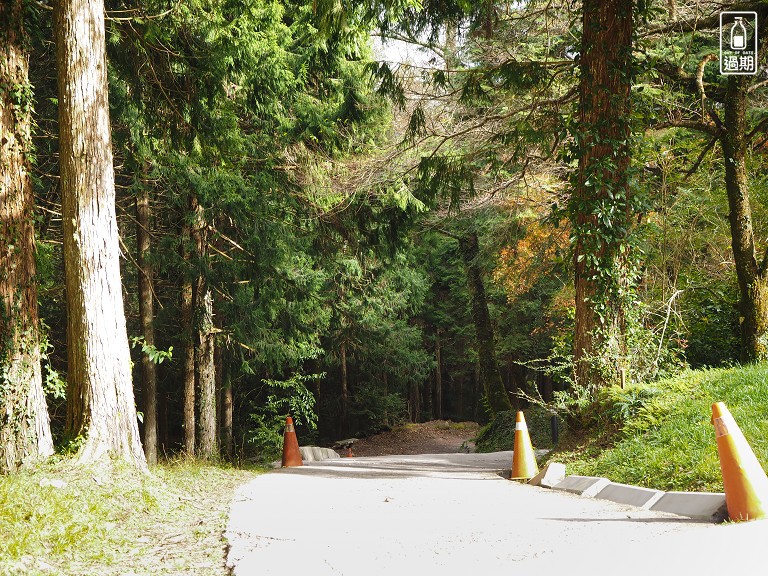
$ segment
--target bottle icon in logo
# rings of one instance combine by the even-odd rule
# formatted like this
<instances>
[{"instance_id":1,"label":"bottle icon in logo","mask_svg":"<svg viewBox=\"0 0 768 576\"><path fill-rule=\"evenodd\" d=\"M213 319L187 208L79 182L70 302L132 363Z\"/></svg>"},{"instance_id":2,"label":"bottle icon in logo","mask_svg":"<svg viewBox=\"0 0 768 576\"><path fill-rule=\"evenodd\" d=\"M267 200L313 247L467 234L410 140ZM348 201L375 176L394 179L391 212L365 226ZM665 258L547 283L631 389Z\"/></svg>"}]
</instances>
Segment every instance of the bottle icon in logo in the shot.
<instances>
[{"instance_id":1,"label":"bottle icon in logo","mask_svg":"<svg viewBox=\"0 0 768 576\"><path fill-rule=\"evenodd\" d=\"M747 31L742 20L742 17L736 17L730 32L730 41L731 49L736 50L743 50L746 46Z\"/></svg>"}]
</instances>

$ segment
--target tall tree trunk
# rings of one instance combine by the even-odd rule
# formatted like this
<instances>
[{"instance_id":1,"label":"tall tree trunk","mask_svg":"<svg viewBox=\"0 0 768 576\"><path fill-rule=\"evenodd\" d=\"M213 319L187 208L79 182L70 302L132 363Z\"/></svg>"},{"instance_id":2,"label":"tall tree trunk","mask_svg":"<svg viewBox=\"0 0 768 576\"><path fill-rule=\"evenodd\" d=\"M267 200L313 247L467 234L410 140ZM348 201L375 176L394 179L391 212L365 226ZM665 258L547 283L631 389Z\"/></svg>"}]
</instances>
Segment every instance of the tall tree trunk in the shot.
<instances>
[{"instance_id":1,"label":"tall tree trunk","mask_svg":"<svg viewBox=\"0 0 768 576\"><path fill-rule=\"evenodd\" d=\"M768 355L768 279L766 272L767 257L760 265L757 261L748 185L748 177L746 168L748 87L752 78L741 76L730 76L727 82L725 101L725 121L720 140L724 155L726 189L729 203L729 219L732 241L732 247L740 293L739 303L741 340L741 360L745 362L764 360Z\"/></svg>"},{"instance_id":2,"label":"tall tree trunk","mask_svg":"<svg viewBox=\"0 0 768 576\"><path fill-rule=\"evenodd\" d=\"M138 268L139 312L142 336L147 347L155 347L154 327L153 268L149 260L151 215L150 196L148 189L143 188L139 191L136 201L137 260ZM140 369L142 385L143 409L144 447L147 464L154 465L157 461L158 430L157 413L157 375L156 364L147 354L142 352Z\"/></svg>"},{"instance_id":3,"label":"tall tree trunk","mask_svg":"<svg viewBox=\"0 0 768 576\"><path fill-rule=\"evenodd\" d=\"M341 435L348 435L350 430L349 415L349 392L348 377L347 354L347 350L346 341L342 341L340 348L341 374L341 416L340 420L341 426Z\"/></svg>"},{"instance_id":4,"label":"tall tree trunk","mask_svg":"<svg viewBox=\"0 0 768 576\"><path fill-rule=\"evenodd\" d=\"M434 413L435 418L442 419L443 415L442 404L443 406L443 387L440 336L440 329L437 327L435 337L435 358L436 364L434 376L435 378L435 390Z\"/></svg>"},{"instance_id":5,"label":"tall tree trunk","mask_svg":"<svg viewBox=\"0 0 768 576\"><path fill-rule=\"evenodd\" d=\"M424 407L423 405L423 410L426 420L431 420L434 418L433 403L433 379L430 377L425 381L424 386L424 390L422 396Z\"/></svg>"},{"instance_id":6,"label":"tall tree trunk","mask_svg":"<svg viewBox=\"0 0 768 576\"><path fill-rule=\"evenodd\" d=\"M464 386L464 377L455 378L453 375L451 378L452 381L456 382L457 392L457 411L461 420L465 419L465 404L464 393L465 395Z\"/></svg>"},{"instance_id":7,"label":"tall tree trunk","mask_svg":"<svg viewBox=\"0 0 768 576\"><path fill-rule=\"evenodd\" d=\"M493 327L491 321L482 276L482 272L477 261L479 254L479 244L477 234L473 232L467 234L459 240L461 253L467 276L472 308L472 317L477 337L480 372L479 377L487 398L490 409L494 413L513 409L511 403L503 384L496 357Z\"/></svg>"},{"instance_id":8,"label":"tall tree trunk","mask_svg":"<svg viewBox=\"0 0 768 576\"><path fill-rule=\"evenodd\" d=\"M184 398L183 409L184 445L186 454L190 456L195 455L196 435L195 390L195 353L194 330L194 293L192 281L187 276L182 280L180 306L182 329L182 335L184 342L184 349L182 363L183 396ZM191 252L190 248L191 238L190 227L185 223L182 228L182 257L186 264L186 269L190 269Z\"/></svg>"},{"instance_id":9,"label":"tall tree trunk","mask_svg":"<svg viewBox=\"0 0 768 576\"><path fill-rule=\"evenodd\" d=\"M481 379L481 373L480 362L479 359L475 362L473 378L473 405L472 416L474 421L478 421L480 414L479 409L480 401Z\"/></svg>"},{"instance_id":10,"label":"tall tree trunk","mask_svg":"<svg viewBox=\"0 0 768 576\"><path fill-rule=\"evenodd\" d=\"M227 370L223 379L222 402L222 444L224 449L224 453L229 461L233 461L234 455L233 428L233 394L232 383Z\"/></svg>"},{"instance_id":11,"label":"tall tree trunk","mask_svg":"<svg viewBox=\"0 0 768 576\"><path fill-rule=\"evenodd\" d=\"M214 348L213 303L212 292L208 289L204 289L202 299L198 307L197 333L198 337L196 356L196 364L199 398L199 420L198 455L204 459L214 459L218 454L216 415L216 373L214 359L215 353Z\"/></svg>"},{"instance_id":12,"label":"tall tree trunk","mask_svg":"<svg viewBox=\"0 0 768 576\"><path fill-rule=\"evenodd\" d=\"M35 240L33 224L33 195L27 153L31 144L31 87L28 77L28 56L24 48L23 5L22 0L13 0L0 3L0 474L14 470L24 463L31 463L54 453L41 375L37 291L35 280ZM22 96L18 101L13 93L21 91Z\"/></svg>"},{"instance_id":13,"label":"tall tree trunk","mask_svg":"<svg viewBox=\"0 0 768 576\"><path fill-rule=\"evenodd\" d=\"M104 4L102 0L61 0L55 4L55 32L58 80L63 239L67 312L68 392L67 431L71 437L85 437L78 458L81 463L93 462L111 454L122 457L142 469L146 469L146 459L141 446L131 377L130 356L121 289L118 236L115 208L115 193L105 50Z\"/></svg>"},{"instance_id":14,"label":"tall tree trunk","mask_svg":"<svg viewBox=\"0 0 768 576\"><path fill-rule=\"evenodd\" d=\"M580 63L580 89L578 143L580 152L576 185L572 196L570 210L574 236L575 296L574 368L576 381L590 387L603 386L612 378L597 366L601 360L608 362L608 371L618 373L620 357L624 355L624 304L617 295L627 287L626 255L619 253L619 247L631 228L630 192L627 173L629 166L631 63L633 0L586 0L583 4L582 24L583 30Z\"/></svg>"},{"instance_id":15,"label":"tall tree trunk","mask_svg":"<svg viewBox=\"0 0 768 576\"><path fill-rule=\"evenodd\" d=\"M418 382L414 381L410 383L409 390L409 395L410 417L411 422L416 423L420 421L421 404L420 397L420 387Z\"/></svg>"},{"instance_id":16,"label":"tall tree trunk","mask_svg":"<svg viewBox=\"0 0 768 576\"><path fill-rule=\"evenodd\" d=\"M212 459L218 455L216 415L216 389L215 350L213 315L213 297L206 278L202 274L198 273L194 291L195 312L194 327L195 359L195 370L198 399L198 425L197 454L204 459ZM192 242L195 250L196 268L200 268L208 257L208 237L204 211L197 198L194 194L191 199L191 214L193 223L191 228Z\"/></svg>"}]
</instances>

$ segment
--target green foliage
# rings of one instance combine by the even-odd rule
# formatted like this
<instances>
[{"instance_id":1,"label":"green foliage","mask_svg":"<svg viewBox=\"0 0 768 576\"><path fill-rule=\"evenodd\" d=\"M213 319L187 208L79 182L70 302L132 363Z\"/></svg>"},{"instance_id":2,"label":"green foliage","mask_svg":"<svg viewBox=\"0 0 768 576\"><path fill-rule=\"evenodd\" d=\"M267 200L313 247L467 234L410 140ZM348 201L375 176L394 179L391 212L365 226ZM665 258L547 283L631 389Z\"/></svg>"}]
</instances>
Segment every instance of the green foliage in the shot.
<instances>
[{"instance_id":1,"label":"green foliage","mask_svg":"<svg viewBox=\"0 0 768 576\"><path fill-rule=\"evenodd\" d=\"M313 374L305 375L296 373L286 380L263 380L266 400L252 407L248 437L249 442L255 447L260 460L267 462L278 457L282 453L283 433L286 417L291 416L297 426L304 425L309 432L317 428L317 415L314 410L315 398L307 388L306 383L323 377L325 374Z\"/></svg>"},{"instance_id":2,"label":"green foliage","mask_svg":"<svg viewBox=\"0 0 768 576\"><path fill-rule=\"evenodd\" d=\"M159 365L163 363L163 361L172 359L173 346L170 346L167 351L158 349L153 345L147 344L143 336L137 336L130 339L133 347L140 347L143 354L147 355L151 362Z\"/></svg>"},{"instance_id":3,"label":"green foliage","mask_svg":"<svg viewBox=\"0 0 768 576\"><path fill-rule=\"evenodd\" d=\"M711 420L711 403L725 401L760 462L768 462L768 436L763 415L768 408L768 364L757 364L738 368L689 371L676 377L657 381L650 387L636 386L623 391L617 389L606 391L594 415L613 424L608 427L595 427L591 433L580 440L577 449L550 455L551 459L567 463L569 473L605 476L614 481L667 490L722 491L722 482Z\"/></svg>"},{"instance_id":4,"label":"green foliage","mask_svg":"<svg viewBox=\"0 0 768 576\"><path fill-rule=\"evenodd\" d=\"M491 421L481 429L475 440L478 453L513 450L516 425L517 411L503 411L496 413ZM552 411L542 406L532 406L524 410L524 414L532 445L537 449L549 448L553 447L551 423ZM563 422L558 418L559 430L563 431Z\"/></svg>"},{"instance_id":5,"label":"green foliage","mask_svg":"<svg viewBox=\"0 0 768 576\"><path fill-rule=\"evenodd\" d=\"M366 436L390 429L406 422L408 415L407 406L402 394L383 391L376 382L367 382L356 388L350 409L351 415L361 424L355 435Z\"/></svg>"}]
</instances>

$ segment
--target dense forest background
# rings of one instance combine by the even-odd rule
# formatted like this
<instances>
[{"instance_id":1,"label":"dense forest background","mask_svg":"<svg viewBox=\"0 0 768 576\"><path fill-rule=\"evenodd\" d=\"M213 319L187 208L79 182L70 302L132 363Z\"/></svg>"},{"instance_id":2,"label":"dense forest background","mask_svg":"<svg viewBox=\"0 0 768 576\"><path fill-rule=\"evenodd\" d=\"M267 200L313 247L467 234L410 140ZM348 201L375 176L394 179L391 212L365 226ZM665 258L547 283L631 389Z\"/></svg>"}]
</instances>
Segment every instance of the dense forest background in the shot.
<instances>
[{"instance_id":1,"label":"dense forest background","mask_svg":"<svg viewBox=\"0 0 768 576\"><path fill-rule=\"evenodd\" d=\"M541 401L585 401L598 387L651 380L690 368L764 359L768 325L767 132L765 50L761 42L757 76L721 76L718 66L720 10L756 10L762 27L768 18L766 2L469 2L449 0L353 2L248 0L106 1L105 40L122 290L132 361L132 379L145 453L150 460L184 451L204 457L271 457L281 442L281 427L288 412L297 420L302 444L325 443L402 423L437 418L486 422L495 413ZM66 250L60 163L60 74L52 5L27 1L5 3L9 22L0 44L21 46L29 64L28 81L0 78L4 110L28 110L32 126L25 153L33 187L37 298L43 386L54 439L62 450L78 451L85 431L74 424L67 330ZM19 390L6 369L0 385L5 403ZM0 359L8 363L10 329ZM0 156L0 170L10 170L9 156ZM400 58L405 44L412 46L410 59Z\"/></svg>"}]
</instances>

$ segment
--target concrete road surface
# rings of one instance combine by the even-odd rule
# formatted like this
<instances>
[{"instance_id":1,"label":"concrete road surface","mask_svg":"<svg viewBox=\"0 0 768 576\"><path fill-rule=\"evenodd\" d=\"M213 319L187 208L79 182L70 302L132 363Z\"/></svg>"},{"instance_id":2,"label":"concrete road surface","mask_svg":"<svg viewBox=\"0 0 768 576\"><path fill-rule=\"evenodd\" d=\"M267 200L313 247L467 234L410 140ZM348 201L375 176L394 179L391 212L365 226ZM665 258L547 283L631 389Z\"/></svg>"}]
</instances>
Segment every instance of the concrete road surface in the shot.
<instances>
[{"instance_id":1,"label":"concrete road surface","mask_svg":"<svg viewBox=\"0 0 768 576\"><path fill-rule=\"evenodd\" d=\"M230 544L228 563L236 576L300 575L393 576L426 575L537 574L642 575L767 574L766 549L768 521L715 525L663 513L656 513L505 480L495 473L511 466L511 451L493 454L452 454L358 458L323 461L299 468L285 469L262 475L240 488L233 502L226 535Z\"/></svg>"}]
</instances>

